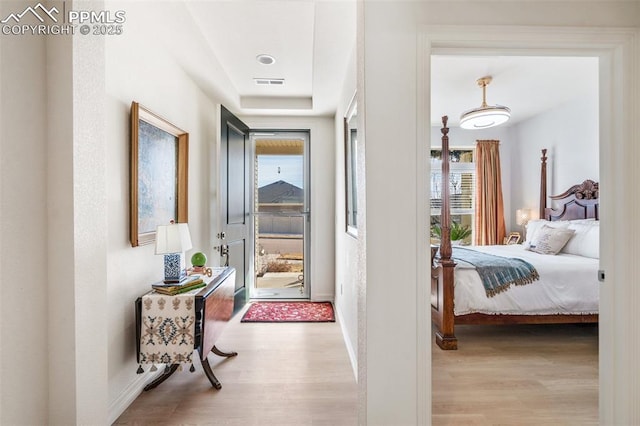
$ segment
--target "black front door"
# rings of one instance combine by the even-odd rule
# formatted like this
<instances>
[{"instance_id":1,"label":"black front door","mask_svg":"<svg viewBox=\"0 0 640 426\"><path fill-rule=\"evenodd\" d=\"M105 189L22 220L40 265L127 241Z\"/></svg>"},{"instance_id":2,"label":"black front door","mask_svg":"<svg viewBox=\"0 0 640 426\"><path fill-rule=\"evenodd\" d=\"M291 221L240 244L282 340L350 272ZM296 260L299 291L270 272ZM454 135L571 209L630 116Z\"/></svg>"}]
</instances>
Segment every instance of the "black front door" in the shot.
<instances>
[{"instance_id":1,"label":"black front door","mask_svg":"<svg viewBox=\"0 0 640 426\"><path fill-rule=\"evenodd\" d=\"M218 235L220 242L220 252L228 266L234 267L236 271L236 277L234 301L234 314L247 303L247 287L250 283L250 255L251 251L250 240L251 209L250 198L250 151L249 128L223 106L221 106L220 121L221 136L220 145L220 185L221 229Z\"/></svg>"}]
</instances>

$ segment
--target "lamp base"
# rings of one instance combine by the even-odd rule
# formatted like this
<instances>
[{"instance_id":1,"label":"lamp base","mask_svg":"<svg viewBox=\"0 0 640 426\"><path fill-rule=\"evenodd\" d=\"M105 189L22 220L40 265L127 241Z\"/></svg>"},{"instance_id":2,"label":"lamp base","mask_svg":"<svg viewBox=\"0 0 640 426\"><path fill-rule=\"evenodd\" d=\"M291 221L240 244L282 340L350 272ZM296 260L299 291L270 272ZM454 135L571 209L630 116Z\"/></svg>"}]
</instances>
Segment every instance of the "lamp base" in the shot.
<instances>
[{"instance_id":1,"label":"lamp base","mask_svg":"<svg viewBox=\"0 0 640 426\"><path fill-rule=\"evenodd\" d=\"M186 270L182 267L183 263L182 258L182 253L174 253L170 254L165 254L164 259L164 283L178 283L187 277L186 274Z\"/></svg>"}]
</instances>

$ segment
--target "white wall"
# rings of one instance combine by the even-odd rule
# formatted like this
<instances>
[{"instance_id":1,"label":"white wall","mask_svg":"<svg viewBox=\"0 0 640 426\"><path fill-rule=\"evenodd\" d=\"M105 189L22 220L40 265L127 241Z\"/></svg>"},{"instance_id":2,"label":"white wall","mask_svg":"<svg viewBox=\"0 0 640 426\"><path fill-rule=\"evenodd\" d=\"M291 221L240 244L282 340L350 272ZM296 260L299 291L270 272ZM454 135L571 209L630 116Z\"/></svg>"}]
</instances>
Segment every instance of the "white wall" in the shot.
<instances>
[{"instance_id":1,"label":"white wall","mask_svg":"<svg viewBox=\"0 0 640 426\"><path fill-rule=\"evenodd\" d=\"M334 233L335 225L334 221L335 203L335 166L334 162L335 150L335 139L333 121L331 117L298 117L240 116L241 120L252 129L295 130L310 130L310 185L311 197L310 201L311 217L311 300L334 300L335 261L334 256L335 237Z\"/></svg>"},{"instance_id":2,"label":"white wall","mask_svg":"<svg viewBox=\"0 0 640 426\"><path fill-rule=\"evenodd\" d=\"M47 154L48 282L50 290L48 302L49 364L49 424L85 423L95 421L105 421L107 416L107 353L102 347L106 342L107 329L106 304L94 301L105 301L107 284L106 249L107 234L105 137L104 132L104 39L98 38L50 37L47 41Z\"/></svg>"},{"instance_id":3,"label":"white wall","mask_svg":"<svg viewBox=\"0 0 640 426\"><path fill-rule=\"evenodd\" d=\"M595 81L593 93L586 98L577 99L514 126L513 133L516 143L514 147L511 197L513 206L512 213L518 208L530 208L537 218L539 204L540 166L541 149L547 148L547 196L559 194L586 179L591 179L599 183L599 141L597 80ZM547 206L553 205L549 200Z\"/></svg>"},{"instance_id":4,"label":"white wall","mask_svg":"<svg viewBox=\"0 0 640 426\"><path fill-rule=\"evenodd\" d=\"M357 313L358 277L359 270L363 267L358 260L358 239L346 232L345 155L345 133L344 120L348 107L356 91L356 53L355 46L346 75L342 92L335 118L335 240L335 263L336 267L335 280L335 304L336 312L339 318L346 345L355 374L357 374L357 354L358 334Z\"/></svg>"},{"instance_id":5,"label":"white wall","mask_svg":"<svg viewBox=\"0 0 640 426\"><path fill-rule=\"evenodd\" d=\"M103 52L101 39L59 37L2 36L2 43L2 175L2 265L3 271L2 342L1 424L86 424L90 422L106 422L107 402L105 305L94 301L105 301L106 275L106 231L103 114ZM31 2L3 3L2 15L19 11Z\"/></svg>"},{"instance_id":6,"label":"white wall","mask_svg":"<svg viewBox=\"0 0 640 426\"><path fill-rule=\"evenodd\" d=\"M139 393L142 385L150 380L149 373L136 375L134 300L149 289L149 284L163 278L162 256L155 256L153 244L132 248L129 239L129 117L131 101L137 102L189 133L189 224L194 249L186 253L187 260L194 251L201 251L208 255L210 265L217 265L219 256L212 251L211 231L217 221L217 212L209 206L215 204L216 193L209 190L210 175L217 175L215 146L217 129L215 100L208 97L184 71L174 54L164 43L153 43L154 31L163 30L163 23L144 21L151 26L136 27L129 24L122 36L106 38L106 114L108 147L107 152L108 237L109 379L109 392L110 420L114 420ZM126 4L128 22L143 21L147 6Z\"/></svg>"},{"instance_id":7,"label":"white wall","mask_svg":"<svg viewBox=\"0 0 640 426\"><path fill-rule=\"evenodd\" d=\"M0 277L0 424L46 424L48 407L47 306L48 295L47 276L46 151L46 71L45 39L38 37L21 37L1 36L0 42ZM3 17L17 9L26 7L27 2L1 2L0 13Z\"/></svg>"},{"instance_id":8,"label":"white wall","mask_svg":"<svg viewBox=\"0 0 640 426\"><path fill-rule=\"evenodd\" d=\"M366 217L364 222L365 246L359 246L366 254L366 278L365 311L360 306L359 329L366 341L360 340L358 350L358 369L366 368L366 377L359 377L359 381L366 389L365 412L361 411L360 423L370 425L410 425L416 423L419 406L426 403L417 399L417 390L426 377L417 372L418 354L416 295L418 283L418 249L421 239L426 261L427 216L418 217L418 195L419 179L424 184L427 179L418 168L418 143L416 106L419 98L416 74L417 64L417 37L412 8L407 3L387 2L364 2L364 102L359 107L359 130L363 126L366 151Z\"/></svg>"}]
</instances>

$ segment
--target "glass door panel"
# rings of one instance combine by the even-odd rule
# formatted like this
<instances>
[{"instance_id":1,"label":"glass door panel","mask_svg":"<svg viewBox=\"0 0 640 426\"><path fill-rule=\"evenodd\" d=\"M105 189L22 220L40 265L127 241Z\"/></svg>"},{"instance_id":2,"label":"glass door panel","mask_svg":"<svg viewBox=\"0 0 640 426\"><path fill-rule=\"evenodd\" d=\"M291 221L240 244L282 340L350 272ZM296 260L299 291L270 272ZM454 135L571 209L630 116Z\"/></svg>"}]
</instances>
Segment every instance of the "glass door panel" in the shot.
<instances>
[{"instance_id":1,"label":"glass door panel","mask_svg":"<svg viewBox=\"0 0 640 426\"><path fill-rule=\"evenodd\" d=\"M268 136L254 135L255 154L254 159L254 205L255 277L252 298L309 298L309 284L306 279L309 223L308 194L306 190L307 162L306 154L308 136L302 133L273 133Z\"/></svg>"}]
</instances>

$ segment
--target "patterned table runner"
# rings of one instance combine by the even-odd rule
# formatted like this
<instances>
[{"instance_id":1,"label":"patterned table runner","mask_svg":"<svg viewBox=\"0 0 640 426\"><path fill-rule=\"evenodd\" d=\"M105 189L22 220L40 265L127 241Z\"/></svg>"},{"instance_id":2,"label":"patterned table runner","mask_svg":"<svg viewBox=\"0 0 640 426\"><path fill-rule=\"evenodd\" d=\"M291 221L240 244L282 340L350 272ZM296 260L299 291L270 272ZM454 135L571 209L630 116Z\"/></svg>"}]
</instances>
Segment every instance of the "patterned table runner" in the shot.
<instances>
[{"instance_id":1,"label":"patterned table runner","mask_svg":"<svg viewBox=\"0 0 640 426\"><path fill-rule=\"evenodd\" d=\"M198 288L189 292L173 296L165 295L154 292L148 293L142 297L142 307L140 353L140 364L154 364L150 371L156 371L155 364L175 364L192 363L192 355L194 351L195 323L195 296L202 288Z\"/></svg>"},{"instance_id":2,"label":"patterned table runner","mask_svg":"<svg viewBox=\"0 0 640 426\"><path fill-rule=\"evenodd\" d=\"M157 371L156 364L191 364L190 370L194 371L192 357L194 352L196 315L195 310L195 296L204 288L200 287L185 293L170 296L152 291L142 296L140 335L140 353L138 374L143 373L142 364L152 364L151 371ZM228 268L222 267L212 267L211 274L203 277L208 285Z\"/></svg>"},{"instance_id":3,"label":"patterned table runner","mask_svg":"<svg viewBox=\"0 0 640 426\"><path fill-rule=\"evenodd\" d=\"M194 351L195 335L195 295L204 288L198 288L191 291L176 295L165 295L152 291L142 296L140 353L138 373L143 373L142 364L152 364L151 371L157 371L156 364L179 364L192 363L192 356ZM226 267L213 267L211 277L205 277L205 281L209 283L225 271ZM193 364L189 370L193 371Z\"/></svg>"}]
</instances>

